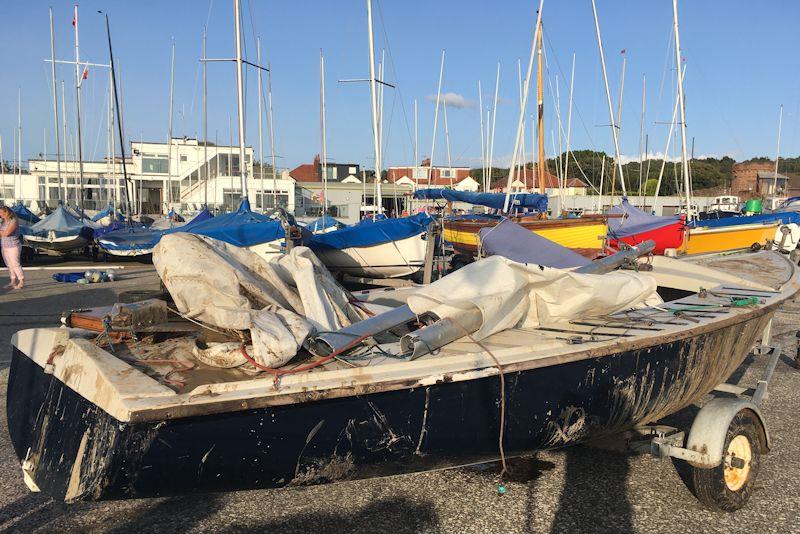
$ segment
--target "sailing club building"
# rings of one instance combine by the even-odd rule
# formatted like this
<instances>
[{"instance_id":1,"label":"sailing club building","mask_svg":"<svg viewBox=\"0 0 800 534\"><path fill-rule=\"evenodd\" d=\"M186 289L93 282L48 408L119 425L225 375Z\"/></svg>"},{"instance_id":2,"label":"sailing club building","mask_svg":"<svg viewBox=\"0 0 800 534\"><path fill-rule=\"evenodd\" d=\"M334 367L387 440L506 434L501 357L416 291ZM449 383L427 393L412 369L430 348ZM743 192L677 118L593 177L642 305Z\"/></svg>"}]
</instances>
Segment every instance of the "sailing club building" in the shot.
<instances>
[{"instance_id":1,"label":"sailing club building","mask_svg":"<svg viewBox=\"0 0 800 534\"><path fill-rule=\"evenodd\" d=\"M199 211L206 202L211 210L228 211L237 207L241 197L239 146L220 146L188 138L172 138L171 143L157 142L131 142L125 162L126 171L132 185L131 199L137 212L150 214L165 213L173 208L184 214ZM0 203L8 205L20 201L35 212L55 207L66 191L66 199L71 206L78 202L80 187L80 165L70 157L61 162L61 181L55 158L40 157L28 161L28 171L20 173L0 172ZM269 210L276 205L293 213L296 203L296 186L286 170L273 172L269 166L262 167L253 160L253 148L246 147L245 162L248 178L248 195L252 208ZM123 158L117 157L113 160L83 161L84 208L88 210L101 210L109 204L121 206L124 200Z\"/></svg>"}]
</instances>

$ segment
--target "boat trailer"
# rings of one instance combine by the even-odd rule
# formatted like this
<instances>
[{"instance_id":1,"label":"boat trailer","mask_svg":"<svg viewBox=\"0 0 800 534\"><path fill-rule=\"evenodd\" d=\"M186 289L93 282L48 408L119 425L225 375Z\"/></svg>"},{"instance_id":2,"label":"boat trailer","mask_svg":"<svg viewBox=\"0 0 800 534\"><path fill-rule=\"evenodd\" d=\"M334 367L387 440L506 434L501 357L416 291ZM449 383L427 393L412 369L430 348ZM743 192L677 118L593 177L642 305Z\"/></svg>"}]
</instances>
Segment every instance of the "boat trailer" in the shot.
<instances>
[{"instance_id":1,"label":"boat trailer","mask_svg":"<svg viewBox=\"0 0 800 534\"><path fill-rule=\"evenodd\" d=\"M771 443L765 419L760 410L760 405L768 396L768 386L781 355L781 348L769 344L772 321L765 329L762 343L754 349L753 354L768 359L765 371L754 387L744 387L726 382L717 386L712 392L721 394L704 405L695 416L687 437L685 432L675 427L658 424L638 426L626 433L628 447L635 452L646 453L661 459L670 458L685 461L690 469L689 477L682 477L694 495L709 508L730 512L736 511L745 505L752 492L760 465L760 456L769 452Z\"/></svg>"}]
</instances>

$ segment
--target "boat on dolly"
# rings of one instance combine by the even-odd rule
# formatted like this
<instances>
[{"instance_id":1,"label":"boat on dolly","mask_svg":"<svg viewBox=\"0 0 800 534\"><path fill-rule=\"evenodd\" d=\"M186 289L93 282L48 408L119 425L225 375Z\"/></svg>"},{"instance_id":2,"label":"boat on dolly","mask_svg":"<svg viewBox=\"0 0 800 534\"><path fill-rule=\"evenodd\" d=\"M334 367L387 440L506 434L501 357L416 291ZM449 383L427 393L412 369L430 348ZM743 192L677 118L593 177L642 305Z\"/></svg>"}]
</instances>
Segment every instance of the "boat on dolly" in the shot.
<instances>
[{"instance_id":1,"label":"boat on dolly","mask_svg":"<svg viewBox=\"0 0 800 534\"><path fill-rule=\"evenodd\" d=\"M381 291L374 300L363 296L360 306L372 306L373 317L336 330L311 335L290 362L257 374L253 360L234 338L230 358L214 368L193 356L197 342L209 332L194 323L149 315L137 323L135 312L113 315L108 309L77 312L65 321L72 327L28 329L15 333L7 397L8 425L13 445L30 488L67 501L119 499L325 483L459 466L567 446L651 424L697 401L727 379L739 367L760 338L767 345L774 311L800 291L797 267L776 252L763 252L689 261L658 257L651 273L618 272L591 276L518 263L496 256L478 261L417 291ZM671 454L691 461L699 486L715 484L732 468L755 477L756 457L768 449L765 424L758 407L739 398L717 411L718 432L691 432L686 443L671 441ZM536 314L491 331L509 315L481 298L497 284L488 277L510 273L542 283L543 290L560 295L553 307L535 305ZM751 477L743 485L705 500L722 509L738 508L753 490ZM241 271L242 294L253 300L264 264L247 256L252 268ZM527 290L503 296L506 303L547 302ZM616 299L626 297L605 310L597 308L598 297ZM656 286L666 301L650 304ZM458 299L463 291L479 291L476 298ZM589 294L577 312L572 299ZM743 460L731 440L750 455ZM501 424L504 453L497 450ZM455 307L456 314L443 312L439 305ZM179 233L168 238L203 239ZM466 287L466 279L488 281ZM731 437L732 428L746 428ZM174 273L185 284L185 273Z\"/></svg>"}]
</instances>

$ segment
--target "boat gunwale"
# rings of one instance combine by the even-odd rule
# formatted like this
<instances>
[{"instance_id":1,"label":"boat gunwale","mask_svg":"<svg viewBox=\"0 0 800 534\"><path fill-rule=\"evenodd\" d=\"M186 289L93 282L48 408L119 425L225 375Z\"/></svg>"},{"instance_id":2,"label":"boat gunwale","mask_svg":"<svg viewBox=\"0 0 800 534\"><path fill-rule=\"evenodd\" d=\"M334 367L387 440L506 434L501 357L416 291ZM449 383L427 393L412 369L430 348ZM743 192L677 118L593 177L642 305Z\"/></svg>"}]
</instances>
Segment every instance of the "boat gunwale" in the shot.
<instances>
[{"instance_id":1,"label":"boat gunwale","mask_svg":"<svg viewBox=\"0 0 800 534\"><path fill-rule=\"evenodd\" d=\"M172 419L337 398L436 385L440 383L471 380L498 375L498 370L490 356L483 351L416 360L416 365L409 361L286 376L276 390L275 383L263 378L221 383L228 388L221 391L212 384L200 386L189 392L146 397L117 397L125 408L123 413L112 413L103 406L97 405L121 421L140 422ZM691 328L672 327L662 331L639 334L632 338L603 340L597 345L576 351L573 344L545 349L545 356L531 357L531 347L508 347L492 350L504 374L524 371L644 349L656 345L676 342L751 321L775 312L777 308L800 291L797 266L783 258L791 268L791 277L775 294L765 297L766 303L755 308L741 309L716 317L703 319ZM117 358L100 347L96 347L103 358ZM521 331L531 333L537 330L533 329L511 329L505 332ZM92 402L70 383L62 382ZM24 355L41 365L35 357ZM485 342L491 344L491 336ZM309 386L309 380L317 383ZM744 287L743 292L752 290Z\"/></svg>"}]
</instances>

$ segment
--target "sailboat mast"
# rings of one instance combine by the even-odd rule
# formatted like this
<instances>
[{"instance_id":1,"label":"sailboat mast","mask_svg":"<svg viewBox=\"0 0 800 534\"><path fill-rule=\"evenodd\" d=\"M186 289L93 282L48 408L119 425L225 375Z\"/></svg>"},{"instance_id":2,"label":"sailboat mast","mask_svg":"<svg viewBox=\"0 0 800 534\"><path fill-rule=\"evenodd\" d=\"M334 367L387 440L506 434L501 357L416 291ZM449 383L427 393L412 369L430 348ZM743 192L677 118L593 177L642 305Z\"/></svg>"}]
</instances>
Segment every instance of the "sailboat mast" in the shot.
<instances>
[{"instance_id":1,"label":"sailboat mast","mask_svg":"<svg viewBox=\"0 0 800 534\"><path fill-rule=\"evenodd\" d=\"M781 138L782 126L783 104L780 105L778 132L776 154L773 189L773 198L778 196L778 169L780 150ZM770 206L773 208L775 206Z\"/></svg>"},{"instance_id":2,"label":"sailboat mast","mask_svg":"<svg viewBox=\"0 0 800 534\"><path fill-rule=\"evenodd\" d=\"M681 67L682 61L680 47L680 42L677 5L677 0L673 0L673 11L675 42L676 61L678 76L678 90L680 113L681 120L680 125L682 145L682 171L685 191L687 215L687 220L691 221L694 217L691 207L691 186L688 165L686 134L685 107L685 103L683 87L683 71Z\"/></svg>"},{"instance_id":3,"label":"sailboat mast","mask_svg":"<svg viewBox=\"0 0 800 534\"><path fill-rule=\"evenodd\" d=\"M414 125L415 129L414 146L414 157L413 176L412 176L414 183L415 190L419 188L418 177L416 170L419 164L418 155L418 140L419 131L418 122L418 100L414 98Z\"/></svg>"},{"instance_id":4,"label":"sailboat mast","mask_svg":"<svg viewBox=\"0 0 800 534\"><path fill-rule=\"evenodd\" d=\"M642 150L644 142L644 128L646 104L646 75L642 74L642 106L641 111L640 132L639 155L639 185L638 194L640 198L641 206L644 209L644 204L642 195L644 162Z\"/></svg>"},{"instance_id":5,"label":"sailboat mast","mask_svg":"<svg viewBox=\"0 0 800 534\"><path fill-rule=\"evenodd\" d=\"M570 159L571 124L574 98L574 79L576 55L573 53L570 81L569 98L568 111L565 153L563 154L564 160L562 165L563 183L564 187L567 187L568 171Z\"/></svg>"},{"instance_id":6,"label":"sailboat mast","mask_svg":"<svg viewBox=\"0 0 800 534\"><path fill-rule=\"evenodd\" d=\"M490 138L487 143L489 154L488 161L487 192L491 188L491 184L493 169L493 158L497 109L499 98L500 61L498 61L496 71L496 79L494 97L493 101L491 133Z\"/></svg>"},{"instance_id":7,"label":"sailboat mast","mask_svg":"<svg viewBox=\"0 0 800 534\"><path fill-rule=\"evenodd\" d=\"M247 168L245 158L245 133L244 110L243 64L242 51L241 21L240 10L240 0L234 0L235 35L236 45L236 71L237 93L238 130L239 142L239 165L241 184L241 191L243 200L248 198L247 183Z\"/></svg>"},{"instance_id":8,"label":"sailboat mast","mask_svg":"<svg viewBox=\"0 0 800 534\"><path fill-rule=\"evenodd\" d=\"M325 76L324 57L322 49L320 49L320 123L321 145L321 153L322 157L321 164L321 170L323 177L323 223L328 210L328 196L327 183L328 179L327 166L326 128L325 86Z\"/></svg>"},{"instance_id":9,"label":"sailboat mast","mask_svg":"<svg viewBox=\"0 0 800 534\"><path fill-rule=\"evenodd\" d=\"M511 185L514 181L515 167L519 153L521 141L520 137L523 130L523 126L525 119L525 115L524 111L527 107L529 92L530 80L532 75L534 58L536 54L537 43L541 42L541 27L542 13L544 0L540 0L532 47L528 65L523 95L523 101L517 127L515 142L507 183L503 210L504 214L509 212L510 205Z\"/></svg>"},{"instance_id":10,"label":"sailboat mast","mask_svg":"<svg viewBox=\"0 0 800 534\"><path fill-rule=\"evenodd\" d=\"M538 167L537 165L538 176L536 192L543 193L545 189L545 170L547 165L545 153L544 114L544 94L543 81L544 77L543 62L542 27L541 15L537 23L537 39L536 43L537 53L537 119L538 141Z\"/></svg>"},{"instance_id":11,"label":"sailboat mast","mask_svg":"<svg viewBox=\"0 0 800 534\"><path fill-rule=\"evenodd\" d=\"M125 184L126 215L127 220L130 226L132 216L131 191L129 191L129 185L133 191L135 186L131 183L127 173L124 139L122 116L116 88L116 74L112 48L108 15L106 13L106 23L108 40L111 76L112 80L112 90L117 118L117 124L119 135L123 176Z\"/></svg>"},{"instance_id":12,"label":"sailboat mast","mask_svg":"<svg viewBox=\"0 0 800 534\"><path fill-rule=\"evenodd\" d=\"M79 183L80 190L79 193L79 211L82 218L84 215L84 171L82 153L81 105L81 79L79 47L79 35L78 8L77 3L74 7L74 19L73 17L74 31L75 61L76 93L77 144L78 153Z\"/></svg>"},{"instance_id":13,"label":"sailboat mast","mask_svg":"<svg viewBox=\"0 0 800 534\"><path fill-rule=\"evenodd\" d=\"M616 167L620 175L620 181L622 186L623 194L627 195L620 154L617 127L614 116L613 106L608 81L605 59L595 0L592 0L592 4L598 47L603 75L608 107L615 152Z\"/></svg>"},{"instance_id":14,"label":"sailboat mast","mask_svg":"<svg viewBox=\"0 0 800 534\"><path fill-rule=\"evenodd\" d=\"M17 163L16 168L17 178L15 182L15 190L18 190L21 198L22 181L22 132L21 109L21 87L18 87L18 140L16 148L17 150Z\"/></svg>"},{"instance_id":15,"label":"sailboat mast","mask_svg":"<svg viewBox=\"0 0 800 534\"><path fill-rule=\"evenodd\" d=\"M452 166L450 146L449 131L447 116L446 105L446 101L442 101L444 119L445 135L448 163L448 173L450 176L450 187L453 188L453 180L451 172Z\"/></svg>"},{"instance_id":16,"label":"sailboat mast","mask_svg":"<svg viewBox=\"0 0 800 534\"><path fill-rule=\"evenodd\" d=\"M443 49L441 54L440 69L435 106L434 121L432 137L432 144L431 153L429 158L428 175L428 185L431 185L433 165L437 132L439 107L441 96L441 90L445 57L445 50Z\"/></svg>"},{"instance_id":17,"label":"sailboat mast","mask_svg":"<svg viewBox=\"0 0 800 534\"><path fill-rule=\"evenodd\" d=\"M62 186L61 160L60 141L58 101L57 94L57 87L55 61L54 27L52 7L49 9L50 31L51 68L52 89L52 93L54 116L54 126L56 141L56 163L57 171L59 196L61 196ZM61 198L58 200L62 201L65 199Z\"/></svg>"},{"instance_id":18,"label":"sailboat mast","mask_svg":"<svg viewBox=\"0 0 800 534\"><path fill-rule=\"evenodd\" d=\"M204 202L206 209L208 206L208 182L209 178L208 145L207 114L207 72L206 51L207 29L205 25L203 29L202 46L202 53L203 59L202 63L203 67L203 120L204 142L204 165L205 170L204 177Z\"/></svg>"},{"instance_id":19,"label":"sailboat mast","mask_svg":"<svg viewBox=\"0 0 800 534\"><path fill-rule=\"evenodd\" d=\"M486 173L487 169L486 162L486 143L484 129L483 101L482 94L481 81L478 80L479 110L480 131L481 139L481 148L482 170L482 181L483 191L486 192Z\"/></svg>"},{"instance_id":20,"label":"sailboat mast","mask_svg":"<svg viewBox=\"0 0 800 534\"><path fill-rule=\"evenodd\" d=\"M263 157L263 140L262 136L263 130L262 118L263 112L262 108L263 104L262 78L261 65L261 43L260 36L257 40L257 64L259 65L258 72L258 131L259 153L259 162L260 200L262 212L265 212L264 195Z\"/></svg>"},{"instance_id":21,"label":"sailboat mast","mask_svg":"<svg viewBox=\"0 0 800 534\"><path fill-rule=\"evenodd\" d=\"M172 202L172 152L173 120L173 107L174 85L175 44L173 38L171 46L171 58L170 81L169 111L168 132L168 157L167 166L168 174L165 188L167 195L167 203L165 212L168 213Z\"/></svg>"},{"instance_id":22,"label":"sailboat mast","mask_svg":"<svg viewBox=\"0 0 800 534\"><path fill-rule=\"evenodd\" d=\"M274 126L272 100L271 79L271 68L268 64L267 70L268 98L268 117L270 133L270 146L271 154L272 172L273 184L272 188L273 192L273 207L278 208L277 197L277 181L276 158L275 147Z\"/></svg>"},{"instance_id":23,"label":"sailboat mast","mask_svg":"<svg viewBox=\"0 0 800 534\"><path fill-rule=\"evenodd\" d=\"M64 171L66 175L63 184L63 196L62 198L65 205L68 205L68 193L69 189L68 184L69 180L68 163L68 152L67 147L68 143L67 126L67 117L65 91L65 83L63 79L61 82L62 118L64 151Z\"/></svg>"},{"instance_id":24,"label":"sailboat mast","mask_svg":"<svg viewBox=\"0 0 800 534\"><path fill-rule=\"evenodd\" d=\"M375 177L378 214L382 211L382 203L380 182L381 178L382 160L380 140L379 135L380 135L378 115L378 107L375 71L375 57L373 33L372 0L366 0L367 5L368 23L369 66L370 87L371 99L371 109L373 133L373 146L375 158Z\"/></svg>"}]
</instances>

